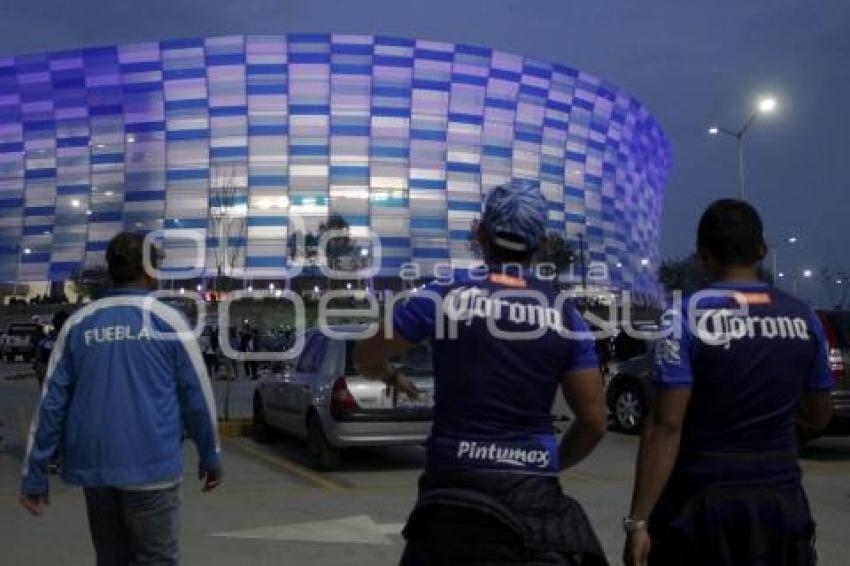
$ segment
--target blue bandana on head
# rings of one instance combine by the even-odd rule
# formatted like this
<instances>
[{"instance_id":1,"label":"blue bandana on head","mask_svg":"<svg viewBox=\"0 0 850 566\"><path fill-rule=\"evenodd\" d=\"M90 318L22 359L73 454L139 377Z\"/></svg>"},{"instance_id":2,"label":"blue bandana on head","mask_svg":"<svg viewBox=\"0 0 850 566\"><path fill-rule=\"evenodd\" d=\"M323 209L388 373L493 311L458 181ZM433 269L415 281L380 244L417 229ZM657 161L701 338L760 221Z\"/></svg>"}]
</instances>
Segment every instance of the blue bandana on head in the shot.
<instances>
[{"instance_id":1,"label":"blue bandana on head","mask_svg":"<svg viewBox=\"0 0 850 566\"><path fill-rule=\"evenodd\" d=\"M488 232L494 244L500 247L514 251L533 251L544 237L548 215L548 205L538 182L527 180L514 180L509 183L495 187L487 195L481 222Z\"/></svg>"}]
</instances>

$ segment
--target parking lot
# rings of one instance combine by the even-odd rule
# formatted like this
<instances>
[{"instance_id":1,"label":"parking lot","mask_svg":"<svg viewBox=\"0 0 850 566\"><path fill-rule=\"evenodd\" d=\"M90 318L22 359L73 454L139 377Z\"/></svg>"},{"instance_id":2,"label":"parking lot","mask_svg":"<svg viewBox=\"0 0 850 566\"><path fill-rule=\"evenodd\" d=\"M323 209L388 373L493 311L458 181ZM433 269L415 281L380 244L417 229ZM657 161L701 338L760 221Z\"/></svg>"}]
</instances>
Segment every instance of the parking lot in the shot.
<instances>
[{"instance_id":1,"label":"parking lot","mask_svg":"<svg viewBox=\"0 0 850 566\"><path fill-rule=\"evenodd\" d=\"M399 530L415 498L417 478L425 459L422 448L364 449L348 453L339 471L318 474L309 467L307 453L299 443L284 439L270 445L258 445L247 437L224 439L226 484L214 494L202 494L192 476L196 456L188 446L182 524L182 553L185 564L226 565L238 564L395 565L403 548ZM84 564L93 562L81 492L53 480L50 509L44 518L31 518L17 503L18 476L24 436L38 391L24 364L0 365L0 500L0 543L3 549L3 564ZM612 432L588 461L561 476L567 491L584 504L613 563L617 563L622 543L620 519L627 510L637 438ZM850 508L850 439L834 438L815 441L803 454L806 484L819 526L818 543L822 564L843 565L850 546L846 532ZM238 382L234 388L232 409L240 417L249 413L252 382ZM217 395L221 397L223 383L217 383Z\"/></svg>"}]
</instances>

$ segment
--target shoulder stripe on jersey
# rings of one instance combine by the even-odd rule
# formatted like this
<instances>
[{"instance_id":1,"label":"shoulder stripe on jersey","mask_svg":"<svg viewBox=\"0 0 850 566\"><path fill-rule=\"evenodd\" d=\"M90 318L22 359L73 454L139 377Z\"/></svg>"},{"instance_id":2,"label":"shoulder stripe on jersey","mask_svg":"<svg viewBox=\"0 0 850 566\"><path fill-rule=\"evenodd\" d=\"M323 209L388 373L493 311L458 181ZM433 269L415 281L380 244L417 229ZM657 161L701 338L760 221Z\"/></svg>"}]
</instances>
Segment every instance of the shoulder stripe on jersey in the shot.
<instances>
[{"instance_id":1,"label":"shoulder stripe on jersey","mask_svg":"<svg viewBox=\"0 0 850 566\"><path fill-rule=\"evenodd\" d=\"M220 453L220 446L217 423L217 412L211 383L197 341L193 340L179 340L189 356L191 362L202 391L210 419L215 441L216 453ZM153 312L173 328L175 332L181 334L192 333L182 316L174 309L155 299L147 304L152 304Z\"/></svg>"}]
</instances>

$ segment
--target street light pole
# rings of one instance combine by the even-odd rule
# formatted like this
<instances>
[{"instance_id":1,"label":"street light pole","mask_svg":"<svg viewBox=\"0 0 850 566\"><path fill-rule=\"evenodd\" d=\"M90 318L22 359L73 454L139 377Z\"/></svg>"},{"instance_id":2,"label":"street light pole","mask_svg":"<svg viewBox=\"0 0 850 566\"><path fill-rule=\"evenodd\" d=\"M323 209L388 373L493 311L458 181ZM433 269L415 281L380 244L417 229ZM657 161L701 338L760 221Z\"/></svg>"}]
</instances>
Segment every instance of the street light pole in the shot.
<instances>
[{"instance_id":1,"label":"street light pole","mask_svg":"<svg viewBox=\"0 0 850 566\"><path fill-rule=\"evenodd\" d=\"M738 169L739 200L744 200L745 196L745 177L744 168L743 145L743 129L737 137ZM752 117L750 121L752 121Z\"/></svg>"},{"instance_id":2,"label":"street light pole","mask_svg":"<svg viewBox=\"0 0 850 566\"><path fill-rule=\"evenodd\" d=\"M774 287L776 287L777 273L777 249L775 246L772 251L772 269L771 273L772 277L772 283Z\"/></svg>"},{"instance_id":3,"label":"street light pole","mask_svg":"<svg viewBox=\"0 0 850 566\"><path fill-rule=\"evenodd\" d=\"M714 126L709 128L708 133L711 135L723 134L735 138L736 140L738 160L738 191L740 200L744 200L745 196L744 144L744 136L759 114L769 113L775 110L777 103L775 99L770 96L759 101L757 109L749 118L738 130L734 131L725 128Z\"/></svg>"},{"instance_id":4,"label":"street light pole","mask_svg":"<svg viewBox=\"0 0 850 566\"><path fill-rule=\"evenodd\" d=\"M777 279L778 249L786 245L794 245L797 241L797 236L789 236L784 242L773 245L769 244L768 245L772 252L772 284L775 288L777 284Z\"/></svg>"},{"instance_id":5,"label":"street light pole","mask_svg":"<svg viewBox=\"0 0 850 566\"><path fill-rule=\"evenodd\" d=\"M810 269L804 269L802 272L802 277L807 280L813 276L813 271ZM792 281L793 283L793 293L792 293L795 297L797 296L798 278L796 274L795 274Z\"/></svg>"},{"instance_id":6,"label":"street light pole","mask_svg":"<svg viewBox=\"0 0 850 566\"><path fill-rule=\"evenodd\" d=\"M579 258L582 281L582 296L586 307L587 301L587 270L585 254L585 242L583 233L578 233L579 245Z\"/></svg>"}]
</instances>

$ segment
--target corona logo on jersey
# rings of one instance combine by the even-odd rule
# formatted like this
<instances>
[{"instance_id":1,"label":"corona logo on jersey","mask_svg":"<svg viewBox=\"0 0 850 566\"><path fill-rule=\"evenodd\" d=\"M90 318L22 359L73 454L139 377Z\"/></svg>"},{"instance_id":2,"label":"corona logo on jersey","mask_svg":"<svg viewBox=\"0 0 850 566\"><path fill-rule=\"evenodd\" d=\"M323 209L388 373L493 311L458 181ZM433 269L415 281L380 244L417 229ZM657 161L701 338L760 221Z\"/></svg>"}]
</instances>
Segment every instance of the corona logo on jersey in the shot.
<instances>
[{"instance_id":1,"label":"corona logo on jersey","mask_svg":"<svg viewBox=\"0 0 850 566\"><path fill-rule=\"evenodd\" d=\"M539 303L546 299L539 293L532 295L526 295L540 298L537 304L519 302L496 296L489 296L486 290L476 287L459 287L447 294L443 303L443 311L448 318L453 321L470 321L474 318L487 318L495 320L508 320L516 324L522 324L563 333L564 329L562 313L558 310L544 304Z\"/></svg>"},{"instance_id":2,"label":"corona logo on jersey","mask_svg":"<svg viewBox=\"0 0 850 566\"><path fill-rule=\"evenodd\" d=\"M705 310L696 320L696 335L706 345L729 347L734 340L746 339L775 339L810 340L810 331L807 321L800 317L778 316L753 316L736 314L727 309Z\"/></svg>"}]
</instances>

